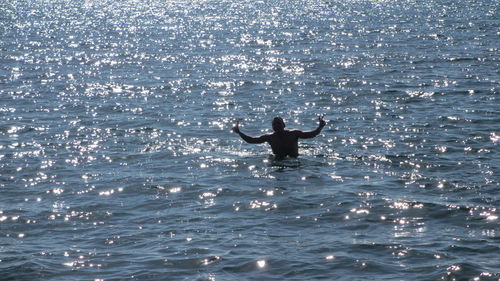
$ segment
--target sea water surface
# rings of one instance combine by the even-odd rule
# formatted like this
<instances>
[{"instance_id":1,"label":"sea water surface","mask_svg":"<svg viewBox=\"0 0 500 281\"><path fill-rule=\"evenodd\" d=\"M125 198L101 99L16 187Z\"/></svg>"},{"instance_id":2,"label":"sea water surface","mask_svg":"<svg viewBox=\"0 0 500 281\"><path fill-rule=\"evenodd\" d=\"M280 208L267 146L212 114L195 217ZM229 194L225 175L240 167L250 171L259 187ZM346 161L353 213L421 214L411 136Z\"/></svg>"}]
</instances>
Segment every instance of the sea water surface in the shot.
<instances>
[{"instance_id":1,"label":"sea water surface","mask_svg":"<svg viewBox=\"0 0 500 281\"><path fill-rule=\"evenodd\" d=\"M200 0L1 0L0 5L0 280L500 280L500 164L499 41L500 28L499 1L401 0ZM283 116L288 128L313 130L321 113L329 122L318 137L300 142L300 158L274 162L268 146L246 144L230 130L237 119L243 132L256 136L270 131L272 117Z\"/></svg>"}]
</instances>

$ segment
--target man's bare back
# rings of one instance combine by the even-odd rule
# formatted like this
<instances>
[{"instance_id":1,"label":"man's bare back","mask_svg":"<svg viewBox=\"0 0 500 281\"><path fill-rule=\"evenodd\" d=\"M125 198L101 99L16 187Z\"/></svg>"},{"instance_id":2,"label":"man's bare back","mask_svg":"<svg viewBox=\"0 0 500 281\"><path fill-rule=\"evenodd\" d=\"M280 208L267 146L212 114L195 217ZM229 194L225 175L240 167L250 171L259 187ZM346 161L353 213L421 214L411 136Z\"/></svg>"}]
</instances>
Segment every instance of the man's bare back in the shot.
<instances>
[{"instance_id":1,"label":"man's bare back","mask_svg":"<svg viewBox=\"0 0 500 281\"><path fill-rule=\"evenodd\" d=\"M240 131L238 121L232 131L239 134L242 139L249 143L259 144L266 142L270 144L273 152L277 159L282 159L287 156L296 158L299 155L298 150L298 138L312 138L319 134L326 123L323 119L323 117L319 117L319 125L315 130L306 132L298 130L285 130L285 125L283 119L280 117L274 117L272 124L274 132L275 133L263 135L259 137L252 137L245 134Z\"/></svg>"}]
</instances>

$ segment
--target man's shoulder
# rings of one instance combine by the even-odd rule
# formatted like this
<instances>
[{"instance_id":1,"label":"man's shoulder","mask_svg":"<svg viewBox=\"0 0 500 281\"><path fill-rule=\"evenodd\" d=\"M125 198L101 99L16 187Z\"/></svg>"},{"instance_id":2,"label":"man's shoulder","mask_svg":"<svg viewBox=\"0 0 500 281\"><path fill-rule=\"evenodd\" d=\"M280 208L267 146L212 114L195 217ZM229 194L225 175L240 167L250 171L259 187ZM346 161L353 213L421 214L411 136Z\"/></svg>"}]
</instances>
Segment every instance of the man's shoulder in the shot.
<instances>
[{"instance_id":1,"label":"man's shoulder","mask_svg":"<svg viewBox=\"0 0 500 281\"><path fill-rule=\"evenodd\" d=\"M293 129L291 130L285 130L282 132L281 133L275 132L268 134L264 135L264 136L275 137L279 137L284 135L297 136L295 135L299 134L303 132L300 130Z\"/></svg>"},{"instance_id":2,"label":"man's shoulder","mask_svg":"<svg viewBox=\"0 0 500 281\"><path fill-rule=\"evenodd\" d=\"M295 138L299 136L302 132L303 131L292 129L290 130L285 130L283 135L282 133L281 137L282 136L293 137ZM273 137L274 136L280 137L279 133L278 135L277 133L273 133Z\"/></svg>"},{"instance_id":3,"label":"man's shoulder","mask_svg":"<svg viewBox=\"0 0 500 281\"><path fill-rule=\"evenodd\" d=\"M261 135L261 139L262 138L266 140L268 140L274 136L274 133L268 133Z\"/></svg>"}]
</instances>

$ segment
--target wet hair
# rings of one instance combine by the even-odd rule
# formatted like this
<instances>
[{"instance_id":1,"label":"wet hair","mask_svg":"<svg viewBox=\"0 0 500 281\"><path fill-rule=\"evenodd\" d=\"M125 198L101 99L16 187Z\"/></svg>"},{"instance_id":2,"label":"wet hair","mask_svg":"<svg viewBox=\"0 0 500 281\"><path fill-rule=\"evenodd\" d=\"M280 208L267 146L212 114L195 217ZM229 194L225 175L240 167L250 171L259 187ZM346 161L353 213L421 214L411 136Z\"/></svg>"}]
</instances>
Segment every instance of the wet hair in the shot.
<instances>
[{"instance_id":1,"label":"wet hair","mask_svg":"<svg viewBox=\"0 0 500 281\"><path fill-rule=\"evenodd\" d=\"M276 131L275 127L279 124L281 124L284 129L286 127L284 122L282 118L280 117L275 117L272 122L273 129Z\"/></svg>"}]
</instances>

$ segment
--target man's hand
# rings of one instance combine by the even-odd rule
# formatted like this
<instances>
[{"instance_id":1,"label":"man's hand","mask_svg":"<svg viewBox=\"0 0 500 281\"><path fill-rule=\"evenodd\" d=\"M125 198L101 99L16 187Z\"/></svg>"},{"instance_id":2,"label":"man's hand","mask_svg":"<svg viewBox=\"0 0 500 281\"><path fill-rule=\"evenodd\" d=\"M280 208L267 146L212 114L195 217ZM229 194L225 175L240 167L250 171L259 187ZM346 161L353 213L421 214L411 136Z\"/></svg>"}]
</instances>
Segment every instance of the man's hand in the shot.
<instances>
[{"instance_id":1,"label":"man's hand","mask_svg":"<svg viewBox=\"0 0 500 281\"><path fill-rule=\"evenodd\" d=\"M239 121L236 121L235 126L232 128L233 132L238 133L239 135L240 131L239 126Z\"/></svg>"},{"instance_id":2,"label":"man's hand","mask_svg":"<svg viewBox=\"0 0 500 281\"><path fill-rule=\"evenodd\" d=\"M321 115L321 117L320 115L318 119L319 123L319 127L323 127L327 124L326 123L323 118L324 118L324 115Z\"/></svg>"}]
</instances>

